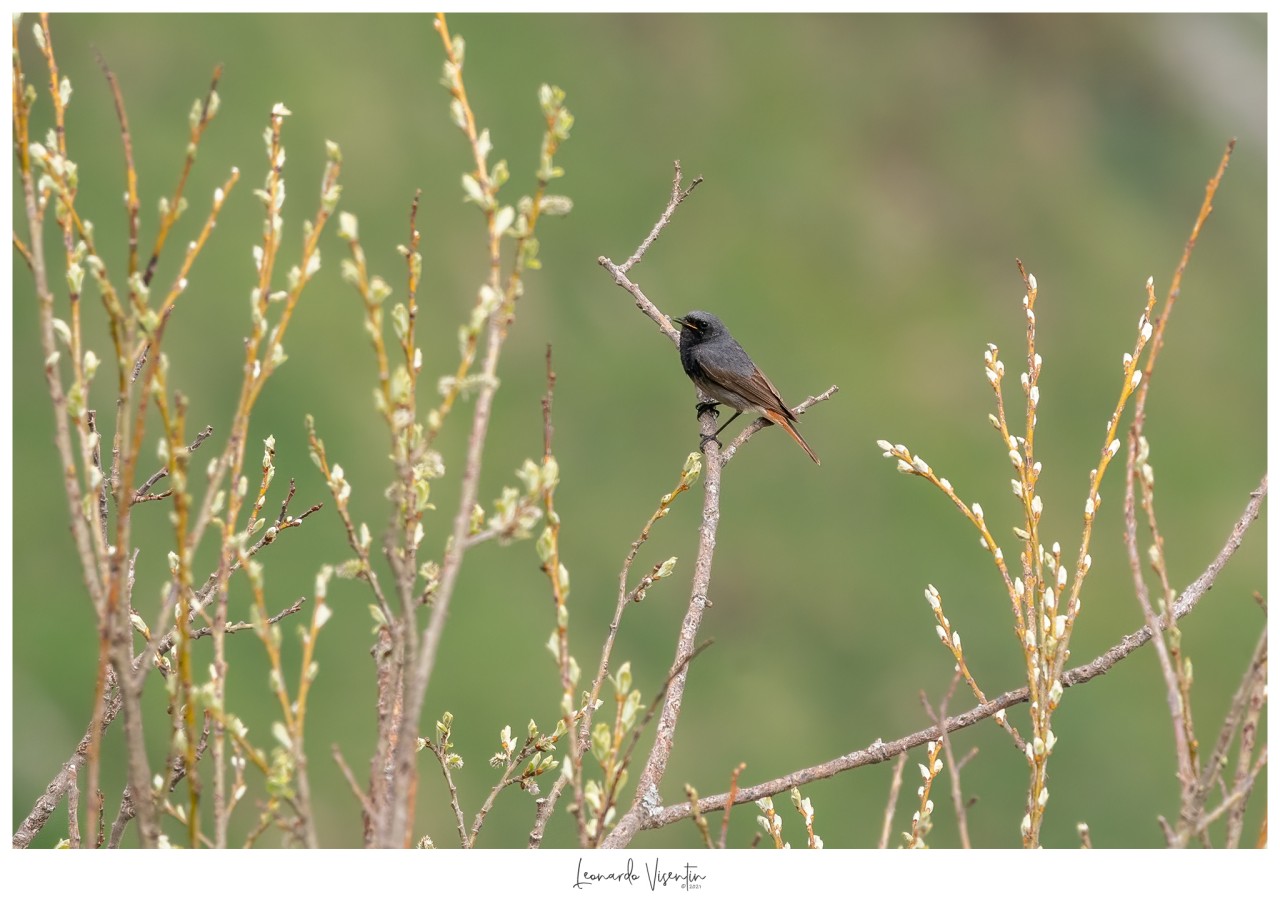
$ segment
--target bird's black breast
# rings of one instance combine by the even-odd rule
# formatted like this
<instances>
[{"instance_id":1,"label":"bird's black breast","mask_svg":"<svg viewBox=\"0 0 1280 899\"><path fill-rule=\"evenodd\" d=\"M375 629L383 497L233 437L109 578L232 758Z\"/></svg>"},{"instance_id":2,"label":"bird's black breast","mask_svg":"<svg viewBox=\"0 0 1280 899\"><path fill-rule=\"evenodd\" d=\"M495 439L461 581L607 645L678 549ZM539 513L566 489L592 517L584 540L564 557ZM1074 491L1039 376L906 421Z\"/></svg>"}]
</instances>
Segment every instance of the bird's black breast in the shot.
<instances>
[{"instance_id":1,"label":"bird's black breast","mask_svg":"<svg viewBox=\"0 0 1280 899\"><path fill-rule=\"evenodd\" d=\"M687 329L682 332L679 344L679 353L683 369L690 378L702 376L702 369L697 361L694 349L697 342L697 334Z\"/></svg>"}]
</instances>

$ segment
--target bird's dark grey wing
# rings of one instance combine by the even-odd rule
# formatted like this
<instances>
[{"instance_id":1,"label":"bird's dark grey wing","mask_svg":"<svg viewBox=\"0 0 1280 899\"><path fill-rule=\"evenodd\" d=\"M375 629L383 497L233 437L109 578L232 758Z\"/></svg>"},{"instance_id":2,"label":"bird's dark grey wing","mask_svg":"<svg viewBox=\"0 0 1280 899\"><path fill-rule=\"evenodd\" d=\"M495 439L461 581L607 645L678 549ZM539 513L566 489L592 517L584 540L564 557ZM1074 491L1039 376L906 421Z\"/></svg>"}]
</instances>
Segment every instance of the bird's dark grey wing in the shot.
<instances>
[{"instance_id":1,"label":"bird's dark grey wing","mask_svg":"<svg viewBox=\"0 0 1280 899\"><path fill-rule=\"evenodd\" d=\"M708 377L719 385L733 385L733 392L746 401L741 408L772 409L792 421L797 420L776 388L763 372L751 362L750 358L740 346L734 345L734 360L746 364L741 366L752 371L752 375L744 379L736 372L741 368L724 364L727 360L717 358L700 360L703 369Z\"/></svg>"}]
</instances>

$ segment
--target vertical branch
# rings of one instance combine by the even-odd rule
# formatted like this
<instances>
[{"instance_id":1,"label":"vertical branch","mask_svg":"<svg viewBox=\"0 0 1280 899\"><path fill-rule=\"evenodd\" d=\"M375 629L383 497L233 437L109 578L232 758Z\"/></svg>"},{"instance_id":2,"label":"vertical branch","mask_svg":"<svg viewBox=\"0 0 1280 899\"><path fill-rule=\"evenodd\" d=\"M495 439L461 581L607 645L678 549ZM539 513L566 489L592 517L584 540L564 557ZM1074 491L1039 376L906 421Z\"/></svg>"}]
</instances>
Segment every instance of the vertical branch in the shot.
<instances>
[{"instance_id":1,"label":"vertical branch","mask_svg":"<svg viewBox=\"0 0 1280 899\"><path fill-rule=\"evenodd\" d=\"M141 687L132 676L132 626L130 620L130 588L126 563L131 540L132 476L137 457L138 435L126 426L134 411L133 380L137 372L124 352L139 327L147 327L145 293L130 279L132 315L126 315L109 287L102 290L117 351L116 425L110 486L117 512L114 539L100 557L106 561L105 597L99 607L100 663L94 714L99 718L105 702L105 665L114 666L122 694L129 785L136 799L140 843L145 849L154 846L160 835L142 724ZM41 16L42 48L49 66L56 125L55 140L60 167L55 161L58 219L62 227L73 313L72 362L74 380L71 411L82 436L82 466L92 487L97 469L88 466L94 452L86 416L87 388L86 365L79 346L78 297L83 276L82 259L86 261L100 288L107 280L104 266L92 243L91 230L75 211L76 187L75 171L66 153L65 107L71 96L70 82L58 75L47 16ZM127 121L121 104L116 105L126 150L126 175L130 188L126 195L136 199L136 186ZM101 734L100 727L91 748L90 795L97 794L96 770ZM145 394L136 409L139 421L147 404Z\"/></svg>"},{"instance_id":2,"label":"vertical branch","mask_svg":"<svg viewBox=\"0 0 1280 899\"><path fill-rule=\"evenodd\" d=\"M55 212L62 228L64 246L71 262L79 263L71 253L71 229L76 219L73 206L74 192L67 183L64 99L46 14L35 27L34 34L50 74L51 95L55 121L55 137L52 147L29 141L30 111L38 92L25 81L18 44L19 19L13 18L13 72L15 151L20 171L30 244L28 259L34 275L39 314L45 380L54 414L54 442L58 452L74 541L78 551L87 591L102 627L106 609L105 536L99 536L84 511L68 417L68 400L56 362L58 358L54 298L50 285L43 235L44 215L50 193L37 188L33 164L49 175L56 193ZM104 639L100 641L92 720L86 752L91 817L99 810L100 780L98 751L105 714L109 662ZM71 320L78 325L79 283L72 283Z\"/></svg>"},{"instance_id":3,"label":"vertical branch","mask_svg":"<svg viewBox=\"0 0 1280 899\"><path fill-rule=\"evenodd\" d=\"M1174 642L1161 633L1153 641L1166 690L1166 698L1172 719L1182 806L1187 807L1197 774L1193 730L1189 727L1190 721L1189 695L1182 689L1185 685L1177 670L1176 659L1172 657L1170 642ZM1135 592L1145 620L1154 633L1159 633L1159 623L1170 624L1167 618L1162 622L1152 603L1144 576L1137 535L1135 487L1136 474L1135 463L1138 454L1135 429L1131 429L1128 438L1128 462L1125 473L1124 516L1125 522L1124 541L1133 577ZM1177 628L1176 622L1172 622L1172 628Z\"/></svg>"},{"instance_id":4,"label":"vertical branch","mask_svg":"<svg viewBox=\"0 0 1280 899\"><path fill-rule=\"evenodd\" d=\"M13 83L15 148L22 187L24 213L29 235L28 259L32 269L39 312L41 349L46 362L43 371L54 414L54 442L62 472L72 534L80 560L87 593L95 609L101 609L105 598L105 574L100 563L101 556L96 548L92 515L85 515L68 420L68 400L56 362L58 355L54 298L50 285L43 235L44 213L46 199L37 188L32 162L47 158L50 151L42 146L35 152L29 136L30 109L36 98L36 90L25 82L18 45L20 25L15 17L13 24ZM46 22L37 27L48 62L53 62L52 48ZM105 547L105 537L98 537L98 546ZM61 103L55 99L55 109L61 110ZM91 798L97 781L90 786Z\"/></svg>"},{"instance_id":5,"label":"vertical branch","mask_svg":"<svg viewBox=\"0 0 1280 899\"><path fill-rule=\"evenodd\" d=\"M906 752L899 754L895 764L885 808L881 833L877 848L882 849L888 848L892 830L892 821L903 779L903 773L907 759Z\"/></svg>"},{"instance_id":6,"label":"vertical branch","mask_svg":"<svg viewBox=\"0 0 1280 899\"><path fill-rule=\"evenodd\" d=\"M558 465L552 452L553 424L552 414L556 377L552 364L552 346L548 344L546 350L546 392L541 401L543 417L543 476L540 480L546 526L537 546L542 562L542 568L550 583L555 610L555 627L556 653L562 691L560 705L561 719L567 732L573 728L575 715L576 666L570 656L569 645L567 594L567 576L559 554L560 519L554 505L554 493L558 480ZM579 800L580 771L583 754L583 742L572 738L568 741L570 766L575 774L575 797Z\"/></svg>"},{"instance_id":7,"label":"vertical branch","mask_svg":"<svg viewBox=\"0 0 1280 899\"><path fill-rule=\"evenodd\" d=\"M416 782L414 763L422 706L432 675L465 551L478 491L484 450L496 391L498 361L522 291L524 269L538 266L535 232L540 215L567 212L571 204L564 198L552 198L545 193L550 182L564 173L552 163L556 152L568 135L574 119L563 104L564 93L544 84L539 95L546 125L534 193L520 202L518 210L498 204L497 192L507 176L504 162L490 167L486 159L491 147L488 131L478 131L462 77L464 43L449 32L443 13L435 21L446 54L444 83L451 94L452 119L464 133L473 153L475 168L462 179L467 198L478 205L484 215L489 252L487 277L481 286L466 337L461 366L442 405L428 416L426 438L428 445L435 438L454 397L462 389L480 331L484 330L486 346L481 372L472 380L479 386L468 439L458 507L441 563L438 586L433 592L429 619L413 654L404 693L404 709L392 773L396 800L378 829L377 844L385 847L406 845L410 823L409 784ZM501 275L501 240L509 231L515 235L514 258L504 285Z\"/></svg>"},{"instance_id":8,"label":"vertical branch","mask_svg":"<svg viewBox=\"0 0 1280 899\"><path fill-rule=\"evenodd\" d=\"M702 454L693 451L686 459L677 485L661 498L658 507L646 522L623 562L620 572L615 610L601 651L598 669L587 697L580 710L573 708L571 694L565 693L566 725L572 727L573 719L577 718L577 736L569 743L570 762L552 787L549 796L539 801L539 809L530 835L529 848L538 848L547 822L562 791L571 783L574 796L573 810L578 826L580 843L585 846L590 843L587 827L587 805L584 800L584 784L581 762L591 744L591 728L602 686L609 675L611 655L624 611L631 603L642 601L647 591L656 581L670 576L677 560L673 557L657 565L633 587L628 587L629 575L639 550L648 539L653 525L668 514L677 497L689 489L702 471ZM571 657L565 656L565 663L572 667ZM597 842L602 835L598 829L595 835Z\"/></svg>"},{"instance_id":9,"label":"vertical branch","mask_svg":"<svg viewBox=\"0 0 1280 899\"><path fill-rule=\"evenodd\" d=\"M376 670L378 722L377 746L371 760L369 797L365 807L364 834L366 846L376 845L377 829L396 801L393 760L401 735L405 664L417 647L416 611L433 589L433 562L418 568L417 557L432 480L444 471L439 454L428 446L417 420L417 383L422 364L422 352L415 346L416 296L421 274L420 234L416 225L420 191L414 197L409 214L409 241L397 248L406 261L408 305L396 303L390 314L404 361L393 373L384 333L383 306L393 290L381 277L369 275L365 254L359 241L357 216L344 211L339 216L339 237L347 242L352 256L342 263L343 278L360 293L377 372L376 403L388 430L394 479L387 495L394 506L393 523L384 537L383 550L392 570L397 606L391 609L370 559L371 534L363 524L357 533L346 506L350 491L340 466L330 467L310 417L307 422L313 453L337 501L338 511L359 561L359 576L370 584L378 603L378 638L372 651ZM416 586L419 575L427 582L420 595Z\"/></svg>"},{"instance_id":10,"label":"vertical branch","mask_svg":"<svg viewBox=\"0 0 1280 899\"><path fill-rule=\"evenodd\" d=\"M131 278L138 269L139 202L137 173L134 163L132 141L122 94L114 73L107 64L101 53L96 53L101 68L111 91L121 131L121 138L125 157L126 179L125 201L128 233L128 251L127 272Z\"/></svg>"},{"instance_id":11,"label":"vertical branch","mask_svg":"<svg viewBox=\"0 0 1280 899\"><path fill-rule=\"evenodd\" d=\"M719 519L721 452L715 437L717 420L710 405L699 416L704 453L704 494L701 521L689 603L678 634L675 656L650 755L639 776L634 802L602 844L607 849L627 846L650 812L661 805L659 790L671 753L688 672L687 662L697 650L697 633L706 607ZM598 262L612 274L617 284L630 292L638 305L674 341L678 340L674 327L627 276L626 271L640 260L644 252L670 220L672 213L702 179L695 179L687 189L681 190L681 169L676 161L673 189L666 208L647 238L622 268L601 256Z\"/></svg>"},{"instance_id":12,"label":"vertical branch","mask_svg":"<svg viewBox=\"0 0 1280 899\"><path fill-rule=\"evenodd\" d=\"M320 267L318 241L337 204L340 191L341 152L336 144L326 143L328 158L321 181L316 217L304 223L304 239L299 264L289 270L286 289L273 293L271 285L282 236L282 212L285 194L283 171L285 155L281 139L283 121L291 112L282 104L274 105L266 131L268 170L263 187L256 192L265 210L262 243L254 248L258 280L253 295L251 330L246 340L241 388L225 449L212 466L208 496L214 494L225 476L229 484L226 513L223 519L214 615L213 706L223 708L228 668L225 655L226 613L230 574L243 553L243 542L250 532L238 524L247 484L242 475L251 412L272 372L286 360L282 340L304 289ZM215 795L215 847L226 847L228 810L220 780ZM219 720L214 729L213 750L216 767L224 757L225 728ZM270 327L269 311L274 302L283 307L274 326ZM202 523L211 506L201 512Z\"/></svg>"},{"instance_id":13,"label":"vertical branch","mask_svg":"<svg viewBox=\"0 0 1280 899\"><path fill-rule=\"evenodd\" d=\"M1201 230L1212 211L1214 197L1230 160L1236 141L1233 137L1226 146L1214 174L1206 184L1204 198L1171 280L1164 307L1156 322L1150 351L1145 369L1146 383L1140 388L1135 405L1135 426L1140 430L1145 414L1145 399L1151 383L1149 379L1159 352L1163 345L1164 333L1173 307L1180 294L1182 278L1198 239Z\"/></svg>"},{"instance_id":14,"label":"vertical branch","mask_svg":"<svg viewBox=\"0 0 1280 899\"><path fill-rule=\"evenodd\" d=\"M968 830L967 817L967 809L964 801L960 778L960 769L968 757L957 764L946 725L948 707L955 690L963 676L958 670L953 676L950 686L940 702L936 714L922 692L922 700L929 715L938 724L942 749L946 760L945 764L950 770L951 799L955 811L961 848L966 849L972 848ZM970 756L978 751L976 747L970 751Z\"/></svg>"},{"instance_id":15,"label":"vertical branch","mask_svg":"<svg viewBox=\"0 0 1280 899\"><path fill-rule=\"evenodd\" d=\"M305 749L305 727L310 689L318 673L318 663L315 659L315 650L320 629L328 620L332 613L326 602L328 581L333 571L327 565L317 577L312 618L309 629L302 634L303 656L299 665L299 685L294 701L295 714L290 749L294 758L299 810L302 817L304 845L312 849L320 848L310 784L308 761Z\"/></svg>"},{"instance_id":16,"label":"vertical branch","mask_svg":"<svg viewBox=\"0 0 1280 899\"><path fill-rule=\"evenodd\" d=\"M1228 848L1237 848L1241 837L1245 807L1260 770L1266 764L1267 748L1265 742L1258 751L1256 745L1259 727L1266 708L1267 631L1264 623L1263 631L1248 670L1243 678L1239 692L1245 696L1243 718L1240 725L1239 744L1233 794L1241 796L1240 801L1230 809L1226 826L1227 834L1226 844ZM1265 845L1265 819L1261 840Z\"/></svg>"},{"instance_id":17,"label":"vertical branch","mask_svg":"<svg viewBox=\"0 0 1280 899\"><path fill-rule=\"evenodd\" d=\"M200 142L207 127L216 114L220 103L217 86L222 74L222 67L219 63L214 69L209 88L203 100L196 100L189 118L189 139L184 159L184 164L172 197L163 198L160 205L161 216L155 242L145 270L142 275L142 283L149 285L152 281L159 258L171 229L185 208L184 190L195 161Z\"/></svg>"},{"instance_id":18,"label":"vertical branch","mask_svg":"<svg viewBox=\"0 0 1280 899\"><path fill-rule=\"evenodd\" d=\"M1147 624L1157 636L1154 640L1173 726L1180 791L1181 825L1179 839L1184 839L1203 808L1203 794L1200 790L1201 768L1192 717L1188 661L1181 656L1181 634L1173 614L1172 592L1164 565L1163 544L1155 519L1152 470L1148 462L1149 446L1144 433L1146 400L1150 389L1151 377L1174 304L1180 295L1181 281L1201 230L1212 211L1213 201L1234 149L1234 138L1226 145L1216 170L1205 186L1205 195L1174 272L1161 314L1144 326L1144 333L1150 336L1150 346L1144 370L1132 373L1135 386L1134 419L1128 432L1124 505L1125 527L1124 540L1130 563L1136 595ZM1140 482L1153 543L1152 563L1162 580L1161 613L1153 607L1144 575L1137 535L1135 481ZM1147 279L1148 301L1146 319L1150 319L1156 301L1152 279ZM1157 626L1158 617L1166 630L1162 634Z\"/></svg>"},{"instance_id":19,"label":"vertical branch","mask_svg":"<svg viewBox=\"0 0 1280 899\"><path fill-rule=\"evenodd\" d=\"M170 752L174 758L181 754L187 776L189 806L186 810L189 846L200 846L200 810L201 780L197 771L196 701L192 666L190 625L192 592L190 558L185 548L189 525L191 498L187 487L188 457L183 436L186 416L186 399L177 393L172 412L165 398L162 380L157 399L165 434L168 456L167 464L174 502L173 521L175 550L170 556L170 569L177 595L176 625L178 630L175 714L180 720L173 729L176 744ZM139 668L140 675L147 670L145 665Z\"/></svg>"}]
</instances>

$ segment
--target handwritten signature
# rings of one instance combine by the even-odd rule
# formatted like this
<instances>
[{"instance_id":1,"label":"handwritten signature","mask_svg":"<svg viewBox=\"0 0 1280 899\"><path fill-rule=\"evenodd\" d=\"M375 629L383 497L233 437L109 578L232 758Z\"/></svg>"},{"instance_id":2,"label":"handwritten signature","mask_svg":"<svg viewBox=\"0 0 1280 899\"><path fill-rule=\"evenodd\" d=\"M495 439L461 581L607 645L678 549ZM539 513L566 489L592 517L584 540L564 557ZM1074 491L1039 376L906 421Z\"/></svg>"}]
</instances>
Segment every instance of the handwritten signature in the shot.
<instances>
[{"instance_id":1,"label":"handwritten signature","mask_svg":"<svg viewBox=\"0 0 1280 899\"><path fill-rule=\"evenodd\" d=\"M631 886L647 884L651 892L661 887L678 887L685 890L700 889L703 881L707 880L707 876L696 872L697 865L686 863L681 867L664 869L656 857L652 864L645 862L643 875L637 872L634 859L628 857L625 869L611 871L586 869L583 858L579 858L573 889L579 889L611 882Z\"/></svg>"}]
</instances>

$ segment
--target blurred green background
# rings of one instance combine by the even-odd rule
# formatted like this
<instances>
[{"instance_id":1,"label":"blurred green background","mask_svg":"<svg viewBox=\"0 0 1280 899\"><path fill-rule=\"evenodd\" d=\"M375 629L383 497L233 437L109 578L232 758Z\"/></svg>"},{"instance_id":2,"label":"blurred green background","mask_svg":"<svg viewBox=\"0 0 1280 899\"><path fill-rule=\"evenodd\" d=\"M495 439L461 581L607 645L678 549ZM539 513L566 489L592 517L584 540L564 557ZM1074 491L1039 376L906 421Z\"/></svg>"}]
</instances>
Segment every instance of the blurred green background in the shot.
<instances>
[{"instance_id":1,"label":"blurred green background","mask_svg":"<svg viewBox=\"0 0 1280 899\"><path fill-rule=\"evenodd\" d=\"M928 726L919 693L939 702L953 670L921 591L933 582L988 695L1017 686L1022 665L1005 596L973 529L925 482L898 476L875 439L906 442L985 512L1010 557L1016 513L1005 451L986 421L994 403L981 366L987 341L1001 345L1013 411L1025 345L1017 256L1038 276L1044 535L1075 557L1085 485L1119 389L1121 354L1131 349L1149 274L1162 298L1224 144L1240 141L1185 278L1147 408L1158 504L1174 584L1186 586L1215 555L1265 469L1265 18L1260 15L454 15L449 26L467 40L465 78L475 113L514 174L505 201L532 190L541 130L537 85L559 84L577 121L558 158L573 214L541 222L543 270L532 274L505 352L480 497L487 508L523 459L540 455L544 349L554 344L562 557L572 573L572 647L585 672L594 672L624 554L697 441L693 393L670 345L595 262L629 256L665 205L675 159L706 179L632 276L666 313L718 312L792 403L837 383L841 393L803 418L802 430L824 463L817 468L777 430L762 432L727 469L706 636L716 641L693 665L663 799L725 791L735 764L751 784ZM154 240L156 202L177 183L191 106L222 62L221 111L204 138L183 218L155 279L165 286L232 165L243 173L167 333L171 383L190 397L190 431L210 423L224 440L238 387L261 206L250 193L266 177L262 132L274 101L288 104L284 269L296 259L303 219L313 217L327 138L344 153L342 209L357 214L371 269L405 292L399 255L413 191L422 188L424 384L456 367L456 332L484 276L482 220L458 186L471 158L438 82L443 55L429 15L373 15L54 15L57 60L75 88L66 127L81 177L80 212L93 221L111 272L125 270L124 168L118 126L95 50L115 69L127 104L144 208L143 246ZM14 256L14 827L83 734L89 714L96 639L61 499L29 272ZM454 711L460 794L470 821L496 775L486 764L503 725L554 724L559 683L545 645L554 613L532 544L475 548L464 567L422 721ZM296 510L329 497L304 445L308 412L354 487L353 512L378 534L386 520L387 444L370 398L375 376L357 295L340 280L336 222L285 342L290 356L257 405L248 457L273 433L278 474L268 509L297 478ZM1160 846L1156 816L1178 814L1172 732L1155 656L1146 649L1066 698L1057 716L1045 845L1072 847L1085 820L1098 847ZM374 737L370 596L363 583L334 582L309 721L309 754L322 843L359 846L360 811L330 755L334 743L364 781ZM1264 620L1251 595L1266 588L1265 517L1185 627L1201 742L1211 743ZM627 611L613 659L628 660L648 702L669 668L696 544L700 489L657 526L635 569L679 555L677 574ZM1121 540L1122 469L1109 473L1072 661L1087 661L1142 624ZM975 845L1018 846L1026 763L992 723L957 734L957 751L980 750L962 773ZM827 847L874 846L892 771L886 764L808 786ZM273 609L311 593L316 569L351 555L329 508L263 555ZM229 641L232 703L264 747L276 717L261 644L248 632ZM152 615L167 575L165 510L139 509L137 607ZM438 556L453 513L470 406L461 407L441 443L452 476L439 483L424 554ZM501 795L480 840L485 847L524 845L533 800L514 790ZM446 790L424 757L416 831L456 846ZM114 816L121 785L120 727L107 738L107 813ZM940 781L931 844L957 845L951 802ZM699 845L688 823L637 838L636 847ZM20 29L27 78L48 91L27 18ZM894 827L908 830L918 780L910 764ZM159 757L165 696L157 680L146 695ZM733 815L730 845L751 843L754 809ZM106 357L96 293L90 296L87 333ZM242 579L232 587L233 618L247 617L249 597ZM803 826L782 796L787 838L802 843ZM546 843L574 845L561 809ZM37 104L33 137L50 127L47 93ZM62 809L40 839L47 846L66 828ZM240 809L232 836L251 827L256 811ZM1265 783L1246 822L1256 835ZM284 641L296 673L295 626Z\"/></svg>"}]
</instances>

